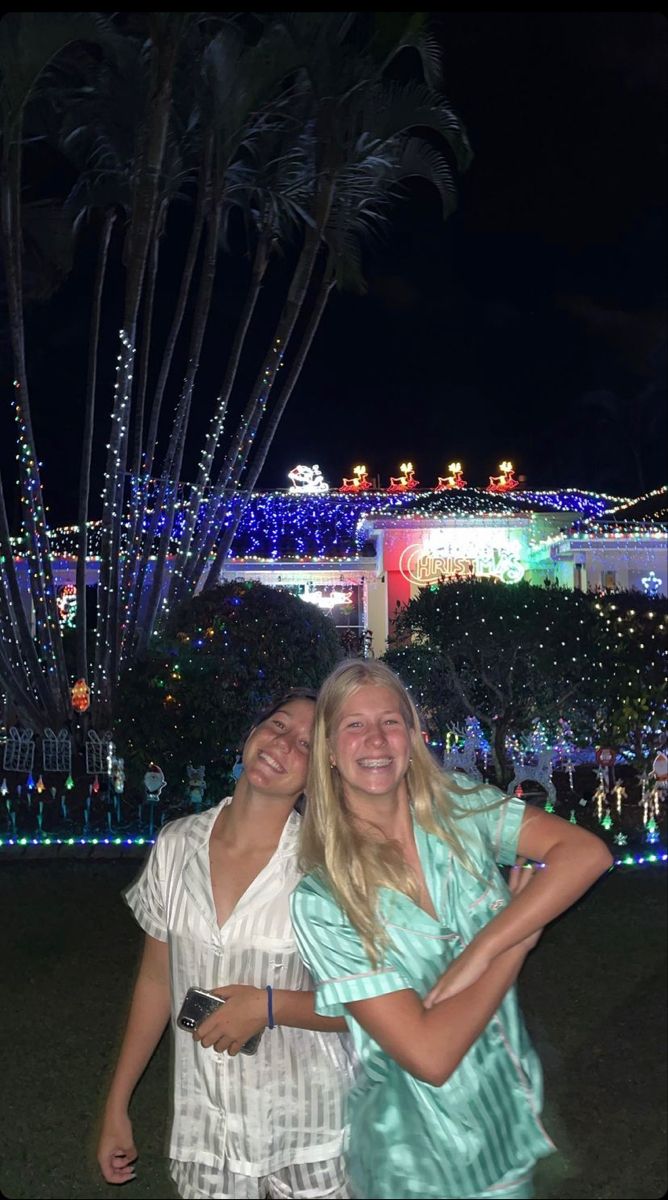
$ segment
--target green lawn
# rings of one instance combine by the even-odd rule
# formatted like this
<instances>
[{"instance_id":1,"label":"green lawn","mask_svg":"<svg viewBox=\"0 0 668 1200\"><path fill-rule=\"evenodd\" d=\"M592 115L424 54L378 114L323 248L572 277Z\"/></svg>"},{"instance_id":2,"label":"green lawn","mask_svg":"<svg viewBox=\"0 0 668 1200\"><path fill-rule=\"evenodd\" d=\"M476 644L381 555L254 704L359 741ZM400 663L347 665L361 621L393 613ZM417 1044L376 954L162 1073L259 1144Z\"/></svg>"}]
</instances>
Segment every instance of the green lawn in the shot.
<instances>
[{"instance_id":1,"label":"green lawn","mask_svg":"<svg viewBox=\"0 0 668 1200\"><path fill-rule=\"evenodd\" d=\"M137 872L138 862L61 860L0 862L0 901L2 905L0 1007L4 1020L0 1114L3 1146L0 1187L9 1200L92 1200L119 1196L119 1189L104 1184L94 1162L95 1128L127 1007L141 936L118 894ZM608 876L573 910L549 929L524 969L520 985L526 1017L544 1063L546 1082L545 1124L560 1151L538 1167L538 1200L651 1200L666 1192L666 1093L665 1036L666 868L627 868ZM124 1187L123 1196L156 1200L175 1195L163 1164L168 1098L169 1049L164 1039L136 1094L132 1113L140 1156L137 1180Z\"/></svg>"}]
</instances>

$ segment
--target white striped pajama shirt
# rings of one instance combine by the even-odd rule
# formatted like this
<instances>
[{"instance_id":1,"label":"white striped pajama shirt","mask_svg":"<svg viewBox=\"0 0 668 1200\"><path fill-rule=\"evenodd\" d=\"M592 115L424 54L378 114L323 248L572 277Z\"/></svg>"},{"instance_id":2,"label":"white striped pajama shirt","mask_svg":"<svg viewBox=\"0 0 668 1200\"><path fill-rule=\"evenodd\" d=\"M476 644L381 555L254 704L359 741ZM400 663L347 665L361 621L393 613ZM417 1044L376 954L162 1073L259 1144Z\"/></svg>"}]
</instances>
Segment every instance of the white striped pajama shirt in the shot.
<instances>
[{"instance_id":1,"label":"white striped pajama shirt","mask_svg":"<svg viewBox=\"0 0 668 1200\"><path fill-rule=\"evenodd\" d=\"M323 1190L300 1193L324 1196L346 1195L330 1189L340 1185L344 1130L344 1100L353 1078L353 1055L347 1035L278 1027L264 1032L255 1056L219 1054L203 1047L174 1023L186 992L191 985L209 989L231 983L311 991L313 983L298 953L290 922L289 897L301 877L296 864L300 818L294 811L288 819L275 854L245 892L222 928L217 923L209 865L209 842L216 816L230 798L208 811L174 821L162 829L140 877L124 895L138 922L147 934L169 943L174 1049L174 1113L169 1148L174 1177L198 1195L226 1195L223 1176L267 1177L299 1164L319 1164L313 1178L321 1177L323 1164L331 1165L330 1177L322 1179ZM251 1195L240 1185L234 1195Z\"/></svg>"}]
</instances>

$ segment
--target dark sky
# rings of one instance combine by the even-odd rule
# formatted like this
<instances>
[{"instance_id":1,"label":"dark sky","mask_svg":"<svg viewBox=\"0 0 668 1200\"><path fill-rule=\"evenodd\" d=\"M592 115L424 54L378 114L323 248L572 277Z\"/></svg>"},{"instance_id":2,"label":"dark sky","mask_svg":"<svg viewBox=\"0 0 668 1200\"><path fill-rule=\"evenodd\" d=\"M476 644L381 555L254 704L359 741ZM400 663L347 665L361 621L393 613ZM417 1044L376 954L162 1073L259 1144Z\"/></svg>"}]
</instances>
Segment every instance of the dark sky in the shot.
<instances>
[{"instance_id":1,"label":"dark sky","mask_svg":"<svg viewBox=\"0 0 668 1200\"><path fill-rule=\"evenodd\" d=\"M432 18L444 50L446 96L467 127L475 158L459 187L459 211L443 225L435 195L418 183L397 215L387 244L369 260L367 296L333 295L260 481L263 487L287 486L286 472L298 462L319 464L332 487L360 460L385 484L404 458L411 458L422 483L430 486L454 457L462 460L469 483L483 485L502 458L511 458L529 486L578 486L631 496L665 482L666 411L665 236L667 23L658 13L442 13ZM75 519L81 380L85 367L88 296L75 275L58 298L30 316L29 343L35 422L53 520ZM228 275L227 289L217 302L210 335L215 341L217 313L229 313L234 277ZM107 441L108 421L101 417L99 442Z\"/></svg>"},{"instance_id":2,"label":"dark sky","mask_svg":"<svg viewBox=\"0 0 668 1200\"><path fill-rule=\"evenodd\" d=\"M444 13L435 18L444 53L447 96L467 127L476 158L460 185L459 211L443 226L434 198L423 194L397 215L396 230L384 255L371 265L367 298L334 297L274 447L265 482L277 485L294 461L318 462L332 485L360 459L385 482L403 457L411 458L423 483L430 484L452 458L462 458L469 482L484 484L502 457L511 457L530 485L588 485L636 494L639 480L628 439L638 440L644 487L664 483L666 432L665 360L666 24L662 15L649 13ZM590 393L609 393L614 424L583 400Z\"/></svg>"}]
</instances>

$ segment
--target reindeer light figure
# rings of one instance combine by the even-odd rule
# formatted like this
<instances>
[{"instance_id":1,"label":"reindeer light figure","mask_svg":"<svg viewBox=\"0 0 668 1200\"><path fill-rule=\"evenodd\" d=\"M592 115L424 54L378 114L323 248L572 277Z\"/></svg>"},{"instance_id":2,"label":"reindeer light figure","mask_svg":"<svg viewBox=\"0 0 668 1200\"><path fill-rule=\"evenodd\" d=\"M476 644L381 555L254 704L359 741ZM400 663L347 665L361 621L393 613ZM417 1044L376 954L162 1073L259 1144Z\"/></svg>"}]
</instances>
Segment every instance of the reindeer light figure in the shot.
<instances>
[{"instance_id":1,"label":"reindeer light figure","mask_svg":"<svg viewBox=\"0 0 668 1200\"><path fill-rule=\"evenodd\" d=\"M447 465L450 475L446 477L438 477L438 483L435 489L437 491L465 488L467 485L467 481L463 479L462 472L462 464L459 462L453 462Z\"/></svg>"},{"instance_id":2,"label":"reindeer light figure","mask_svg":"<svg viewBox=\"0 0 668 1200\"><path fill-rule=\"evenodd\" d=\"M400 465L401 474L398 478L390 477L390 485L387 490L390 492L403 492L413 490L417 487L419 482L414 477L414 468L412 462L402 462Z\"/></svg>"},{"instance_id":3,"label":"reindeer light figure","mask_svg":"<svg viewBox=\"0 0 668 1200\"><path fill-rule=\"evenodd\" d=\"M519 486L519 482L514 476L514 469L513 464L509 461L504 461L499 464L499 475L495 477L491 476L489 478L490 482L486 490L490 492L507 492Z\"/></svg>"},{"instance_id":4,"label":"reindeer light figure","mask_svg":"<svg viewBox=\"0 0 668 1200\"><path fill-rule=\"evenodd\" d=\"M353 467L353 478L348 478L344 477L339 491L345 493L365 491L371 489L372 485L367 476L367 469L365 465L360 464Z\"/></svg>"}]
</instances>

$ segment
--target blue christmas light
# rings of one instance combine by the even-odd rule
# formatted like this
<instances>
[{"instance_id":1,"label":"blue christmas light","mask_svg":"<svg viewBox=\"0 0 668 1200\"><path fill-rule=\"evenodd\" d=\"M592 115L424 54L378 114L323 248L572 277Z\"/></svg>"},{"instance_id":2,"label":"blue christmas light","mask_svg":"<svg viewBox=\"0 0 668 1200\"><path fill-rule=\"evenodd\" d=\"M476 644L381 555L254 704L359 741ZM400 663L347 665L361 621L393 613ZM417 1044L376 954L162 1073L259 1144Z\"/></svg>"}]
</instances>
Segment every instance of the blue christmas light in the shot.
<instances>
[{"instance_id":1,"label":"blue christmas light","mask_svg":"<svg viewBox=\"0 0 668 1200\"><path fill-rule=\"evenodd\" d=\"M368 544L367 521L384 517L400 519L445 517L476 520L507 515L542 513L569 513L578 519L599 519L619 504L618 498L572 489L557 491L526 491L495 494L475 487L450 491L417 490L405 493L371 491L355 494L334 492L309 494L281 491L257 493L246 499L239 495L229 497L218 519L222 529L235 520L241 505L243 510L229 556L230 560L342 561L373 555L374 551ZM53 555L67 557L76 555L76 525L53 532ZM171 549L177 549L185 529L184 509L180 504L176 511ZM98 557L100 533L99 523L90 523L90 557ZM221 498L213 496L201 502L198 522L206 521L210 504L217 505ZM149 508L147 522L153 516Z\"/></svg>"}]
</instances>

